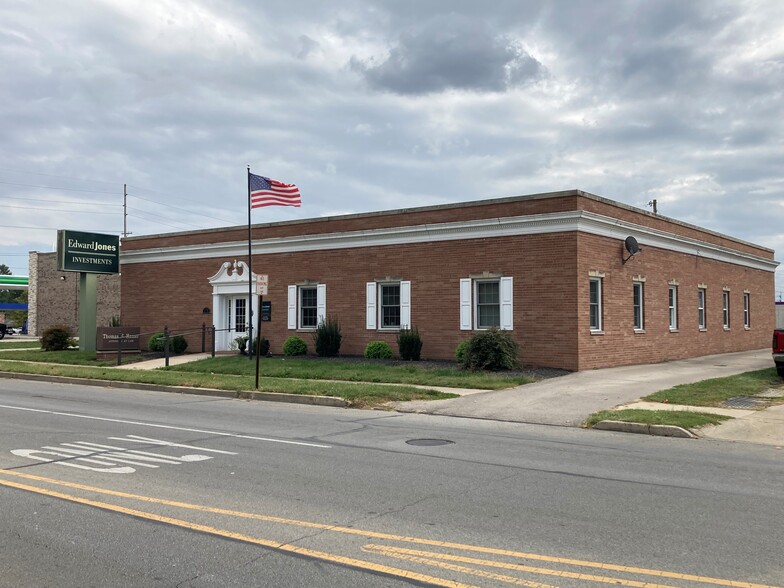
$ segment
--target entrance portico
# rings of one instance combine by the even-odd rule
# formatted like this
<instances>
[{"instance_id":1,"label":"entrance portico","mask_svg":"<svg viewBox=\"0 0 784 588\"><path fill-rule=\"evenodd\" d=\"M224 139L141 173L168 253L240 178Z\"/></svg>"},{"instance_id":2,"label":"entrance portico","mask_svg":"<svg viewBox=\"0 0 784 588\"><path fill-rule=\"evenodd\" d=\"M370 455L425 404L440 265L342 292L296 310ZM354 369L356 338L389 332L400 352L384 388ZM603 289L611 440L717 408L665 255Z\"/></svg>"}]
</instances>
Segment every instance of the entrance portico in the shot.
<instances>
[{"instance_id":1,"label":"entrance portico","mask_svg":"<svg viewBox=\"0 0 784 588\"><path fill-rule=\"evenodd\" d=\"M232 342L239 336L248 336L248 327L251 316L258 316L258 296L251 296L252 313L247 313L249 287L248 276L255 282L256 276L250 273L247 263L241 261L227 262L222 263L220 270L216 274L209 278L213 291L212 301L216 341L215 345L216 351L227 351L231 349Z\"/></svg>"}]
</instances>

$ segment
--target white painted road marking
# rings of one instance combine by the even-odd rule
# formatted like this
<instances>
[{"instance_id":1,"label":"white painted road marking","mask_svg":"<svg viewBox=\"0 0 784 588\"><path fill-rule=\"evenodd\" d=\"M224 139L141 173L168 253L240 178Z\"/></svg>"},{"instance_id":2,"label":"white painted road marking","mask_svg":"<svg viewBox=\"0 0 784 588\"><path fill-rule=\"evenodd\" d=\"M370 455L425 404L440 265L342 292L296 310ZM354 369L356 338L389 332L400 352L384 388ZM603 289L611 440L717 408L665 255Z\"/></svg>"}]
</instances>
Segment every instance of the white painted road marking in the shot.
<instances>
[{"instance_id":1,"label":"white painted road marking","mask_svg":"<svg viewBox=\"0 0 784 588\"><path fill-rule=\"evenodd\" d=\"M173 426L142 422L91 416L46 410L4 405L0 405L0 409L16 410L76 418L118 423L189 432L193 432L228 437L286 444L325 449L332 448L330 445L284 440L246 435L228 433L224 432Z\"/></svg>"},{"instance_id":2,"label":"white painted road marking","mask_svg":"<svg viewBox=\"0 0 784 588\"><path fill-rule=\"evenodd\" d=\"M158 468L162 465L177 465L213 459L211 456L200 454L189 454L178 456L173 456L81 441L70 443L62 443L58 446L44 446L40 449L21 449L11 450L12 454L34 460L99 472L127 474L135 472L137 467ZM234 452L202 448L190 445L131 435L124 437L110 437L109 439L135 444L146 444L158 446L191 449L227 455L238 455ZM66 457L67 461L53 458ZM130 464L124 466L118 464Z\"/></svg>"}]
</instances>

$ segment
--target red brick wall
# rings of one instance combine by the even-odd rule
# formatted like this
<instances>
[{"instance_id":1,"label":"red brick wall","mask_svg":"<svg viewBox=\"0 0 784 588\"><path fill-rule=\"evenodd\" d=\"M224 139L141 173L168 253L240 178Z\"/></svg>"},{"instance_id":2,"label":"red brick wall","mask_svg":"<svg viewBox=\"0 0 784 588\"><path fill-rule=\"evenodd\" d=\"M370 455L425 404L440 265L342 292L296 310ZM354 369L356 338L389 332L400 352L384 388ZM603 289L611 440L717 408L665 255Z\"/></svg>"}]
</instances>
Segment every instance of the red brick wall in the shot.
<instances>
[{"instance_id":1,"label":"red brick wall","mask_svg":"<svg viewBox=\"0 0 784 588\"><path fill-rule=\"evenodd\" d=\"M269 300L272 304L272 321L262 323L262 334L271 340L273 353L281 353L282 344L289 335L298 333L313 348L310 331L296 332L287 329L287 285L308 280L327 284L327 314L340 320L343 337L341 354L361 356L368 341L385 340L396 350L395 333L365 330L365 282L389 276L411 281L411 316L424 341L423 358L452 359L458 343L472 333L459 328L459 278L487 271L514 277L514 334L521 345L521 358L526 364L576 368L577 348L571 327L577 316L572 291L576 278L574 235L542 235L536 236L431 243L427 244L256 256L253 265L255 272L270 274ZM123 324L140 326L143 332L161 331L165 325L175 332L197 329L205 319L211 325L212 315L202 315L202 307L212 307L212 291L207 279L217 272L223 260L210 260L124 265L122 282ZM200 350L200 333L188 337L190 351Z\"/></svg>"},{"instance_id":2,"label":"red brick wall","mask_svg":"<svg viewBox=\"0 0 784 588\"><path fill-rule=\"evenodd\" d=\"M774 310L774 280L772 272L751 269L723 262L647 247L624 265L621 261L623 248L616 240L580 233L578 263L579 333L580 370L617 365L661 362L688 357L763 348L769 345L770 333L775 321ZM603 288L603 335L591 335L589 324L589 274L591 270L604 271ZM644 276L644 333L635 333L633 327L632 283L634 276ZM672 333L669 328L668 288L671 280L678 281L678 331ZM698 284L707 285L707 331L701 332L697 327L697 294ZM724 286L731 288L731 329L723 330L722 293ZM745 330L743 324L743 290L749 290L751 297L751 329Z\"/></svg>"}]
</instances>

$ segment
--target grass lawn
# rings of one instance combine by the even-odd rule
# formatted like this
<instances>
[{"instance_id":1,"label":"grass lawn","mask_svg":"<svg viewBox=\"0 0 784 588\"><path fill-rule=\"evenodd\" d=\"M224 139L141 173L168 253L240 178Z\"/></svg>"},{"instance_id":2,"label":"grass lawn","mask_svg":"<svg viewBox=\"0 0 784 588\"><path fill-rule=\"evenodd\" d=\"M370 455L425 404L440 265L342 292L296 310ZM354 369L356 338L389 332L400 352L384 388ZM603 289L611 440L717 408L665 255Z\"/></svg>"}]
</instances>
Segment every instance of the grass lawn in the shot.
<instances>
[{"instance_id":1,"label":"grass lawn","mask_svg":"<svg viewBox=\"0 0 784 588\"><path fill-rule=\"evenodd\" d=\"M727 416L686 411L662 411L635 409L624 409L603 411L593 414L582 425L591 428L597 423L603 420L609 420L648 424L673 425L687 429L716 424L731 418Z\"/></svg>"},{"instance_id":2,"label":"grass lawn","mask_svg":"<svg viewBox=\"0 0 784 588\"><path fill-rule=\"evenodd\" d=\"M646 396L643 400L653 402L665 402L671 404L677 404L695 406L719 406L723 402L731 398L739 396L753 396L771 388L781 389L781 396L784 397L784 384L774 368L770 368L721 378L710 379L690 384L681 385Z\"/></svg>"},{"instance_id":3,"label":"grass lawn","mask_svg":"<svg viewBox=\"0 0 784 588\"><path fill-rule=\"evenodd\" d=\"M2 347L0 347L0 359L23 361L28 361L57 364L79 365L86 366L111 366L116 365L116 358L102 360L96 359L96 352L83 352L76 349L71 349L63 351L44 351L40 349L40 344L38 344L37 349L19 348L20 350L11 351L7 353L2 353ZM125 354L123 357L123 363L129 363L143 359L139 354Z\"/></svg>"},{"instance_id":4,"label":"grass lawn","mask_svg":"<svg viewBox=\"0 0 784 588\"><path fill-rule=\"evenodd\" d=\"M465 371L457 367L441 367L426 363L388 363L344 358L322 359L262 358L260 365L260 391L340 397L357 407L376 407L394 401L454 398L456 394L414 387L413 385L484 389L501 389L531 382L532 378L519 375L508 376L490 373ZM255 390L255 362L241 355L221 356L156 370L129 370L115 367L115 359L97 360L95 352L82 352L75 350L52 352L31 349L19 351L0 352L0 371L189 387L222 389L245 393ZM123 355L123 362L143 359L137 355Z\"/></svg>"},{"instance_id":5,"label":"grass lawn","mask_svg":"<svg viewBox=\"0 0 784 588\"><path fill-rule=\"evenodd\" d=\"M44 363L27 363L3 360L0 355L0 371L128 382L227 390L245 393L254 390L255 375L238 375L197 372L181 372L165 370L127 370L119 368L99 367L79 365L55 365ZM278 378L261 378L259 391L311 395L319 395L343 398L356 407L375 407L393 401L455 398L455 394L406 386L333 382L319 382Z\"/></svg>"},{"instance_id":6,"label":"grass lawn","mask_svg":"<svg viewBox=\"0 0 784 588\"><path fill-rule=\"evenodd\" d=\"M32 340L20 340L16 341L6 338L0 341L0 352L7 349L40 349L40 342Z\"/></svg>"},{"instance_id":7,"label":"grass lawn","mask_svg":"<svg viewBox=\"0 0 784 588\"><path fill-rule=\"evenodd\" d=\"M502 389L532 382L532 378L518 375L506 376L501 373L477 372L466 371L458 367L432 367L427 364L407 363L391 363L349 360L339 358L329 359L275 358L261 358L260 372L264 378L289 378L384 383L412 384L477 389ZM244 356L237 355L212 358L165 368L167 371L188 372L200 372L233 375L255 375L255 362Z\"/></svg>"}]
</instances>

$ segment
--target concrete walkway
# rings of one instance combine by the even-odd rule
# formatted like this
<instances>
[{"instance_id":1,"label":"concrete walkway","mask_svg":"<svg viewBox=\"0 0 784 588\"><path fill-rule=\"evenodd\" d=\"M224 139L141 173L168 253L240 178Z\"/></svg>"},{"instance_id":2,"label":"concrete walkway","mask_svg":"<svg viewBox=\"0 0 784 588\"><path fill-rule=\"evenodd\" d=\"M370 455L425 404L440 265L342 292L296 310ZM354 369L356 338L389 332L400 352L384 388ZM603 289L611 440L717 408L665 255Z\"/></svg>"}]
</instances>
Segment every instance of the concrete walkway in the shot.
<instances>
[{"instance_id":1,"label":"concrete walkway","mask_svg":"<svg viewBox=\"0 0 784 588\"><path fill-rule=\"evenodd\" d=\"M566 426L579 426L589 415L602 410L634 407L640 397L678 385L772 367L770 349L709 356L656 364L618 367L578 372L506 390L494 391L448 400L401 402L392 404L399 411L495 420ZM784 447L784 409L773 407L761 411L733 410L734 421L701 430L699 436L771 444ZM673 405L646 403L659 410ZM696 407L688 407L692 410L704 410Z\"/></svg>"}]
</instances>

